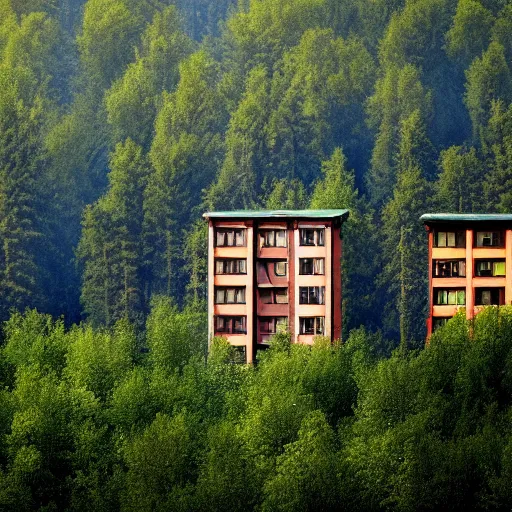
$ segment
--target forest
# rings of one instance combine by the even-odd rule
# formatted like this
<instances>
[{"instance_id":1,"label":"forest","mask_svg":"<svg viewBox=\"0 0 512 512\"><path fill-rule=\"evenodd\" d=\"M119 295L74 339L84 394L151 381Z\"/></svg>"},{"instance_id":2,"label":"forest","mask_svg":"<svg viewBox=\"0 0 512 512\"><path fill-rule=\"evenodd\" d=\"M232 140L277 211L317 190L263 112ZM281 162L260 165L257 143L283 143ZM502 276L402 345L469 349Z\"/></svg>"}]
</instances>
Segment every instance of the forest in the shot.
<instances>
[{"instance_id":1,"label":"forest","mask_svg":"<svg viewBox=\"0 0 512 512\"><path fill-rule=\"evenodd\" d=\"M0 509L11 511L205 511L260 512L420 510L510 510L512 506L512 307L487 308L471 324L460 314L434 333L427 348L394 350L380 335L354 328L345 342L332 345L330 339L318 337L313 346L291 344L287 333L277 334L255 366L231 363L233 349L224 338L214 339L208 359L204 357L203 319L192 313L181 313L169 298L161 298L153 303L145 326L147 351L140 351L141 341L133 324L121 319L112 329L96 329L86 323L67 330L62 321L34 311L13 314L5 326L6 343L0 349L1 378L0 403Z\"/></svg>"},{"instance_id":2,"label":"forest","mask_svg":"<svg viewBox=\"0 0 512 512\"><path fill-rule=\"evenodd\" d=\"M512 3L505 0L0 0L0 323L0 508L11 510L367 510L512 509L510 417L512 313L506 308L486 311L470 326L459 316L438 332L424 350L428 274L426 233L418 218L425 212L504 213L512 208ZM254 368L233 364L230 348L219 338L206 358L206 223L201 218L203 211L258 208L347 208L352 212L344 228L343 287L344 307L343 343L331 346L320 337L312 349L290 345L286 335L278 335Z\"/></svg>"},{"instance_id":3,"label":"forest","mask_svg":"<svg viewBox=\"0 0 512 512\"><path fill-rule=\"evenodd\" d=\"M119 319L127 319L143 331L153 297L169 296L180 309L205 312L206 276L206 227L201 215L204 211L261 208L349 208L352 214L344 232L344 335L361 325L415 348L423 345L425 332L427 267L427 237L418 217L425 212L508 212L512 205L512 4L504 0L91 0L0 0L0 322L8 319L11 311L34 308L72 325L85 320L95 327L112 327Z\"/></svg>"}]
</instances>

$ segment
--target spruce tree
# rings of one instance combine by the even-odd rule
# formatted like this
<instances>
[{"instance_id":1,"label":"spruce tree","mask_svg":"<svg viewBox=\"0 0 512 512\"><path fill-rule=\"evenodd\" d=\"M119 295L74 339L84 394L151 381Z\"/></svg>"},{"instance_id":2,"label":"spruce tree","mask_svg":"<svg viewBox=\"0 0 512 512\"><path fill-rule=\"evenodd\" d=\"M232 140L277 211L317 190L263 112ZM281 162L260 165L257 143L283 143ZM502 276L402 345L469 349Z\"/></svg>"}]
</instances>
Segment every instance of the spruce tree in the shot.
<instances>
[{"instance_id":1,"label":"spruce tree","mask_svg":"<svg viewBox=\"0 0 512 512\"><path fill-rule=\"evenodd\" d=\"M140 147L129 139L123 144L118 144L111 158L110 186L108 192L91 208L87 210L84 222L84 230L80 244L79 253L85 267L82 294L82 300L85 310L93 324L112 324L123 317L133 321L142 321L146 306L143 260L143 198L148 172L148 165Z\"/></svg>"},{"instance_id":2,"label":"spruce tree","mask_svg":"<svg viewBox=\"0 0 512 512\"><path fill-rule=\"evenodd\" d=\"M403 349L423 343L425 332L424 326L418 319L425 318L427 296L428 268L426 234L419 220L420 215L430 210L431 184L425 179L423 164L420 157L422 149L429 144L420 112L416 110L401 123L400 131L399 150L397 160L397 181L392 197L383 210L382 246L383 268L379 280L382 294L386 296L384 325L388 333L400 336L400 344Z\"/></svg>"}]
</instances>

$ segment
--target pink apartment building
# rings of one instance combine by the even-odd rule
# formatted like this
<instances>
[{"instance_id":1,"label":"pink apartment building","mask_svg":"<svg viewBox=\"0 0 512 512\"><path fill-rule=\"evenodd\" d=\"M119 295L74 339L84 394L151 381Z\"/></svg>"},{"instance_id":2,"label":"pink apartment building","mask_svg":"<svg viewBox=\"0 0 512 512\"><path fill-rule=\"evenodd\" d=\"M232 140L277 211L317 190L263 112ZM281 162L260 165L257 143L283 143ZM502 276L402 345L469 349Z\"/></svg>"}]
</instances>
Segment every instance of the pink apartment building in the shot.
<instances>
[{"instance_id":1,"label":"pink apartment building","mask_svg":"<svg viewBox=\"0 0 512 512\"><path fill-rule=\"evenodd\" d=\"M209 221L208 299L209 337L222 336L239 349L241 360L251 363L255 360L257 350L266 347L271 336L282 329L291 332L293 342L311 344L315 335L328 336L333 340L341 337L342 316L341 299L341 257L342 251L341 228L349 214L348 210L280 210L276 211L242 211L210 212L203 215Z\"/></svg>"},{"instance_id":2,"label":"pink apartment building","mask_svg":"<svg viewBox=\"0 0 512 512\"><path fill-rule=\"evenodd\" d=\"M428 235L429 259L429 316L427 322L428 337L438 327L454 316L459 309L464 308L468 319L472 318L483 306L512 304L512 214L425 214L421 218L425 225Z\"/></svg>"}]
</instances>

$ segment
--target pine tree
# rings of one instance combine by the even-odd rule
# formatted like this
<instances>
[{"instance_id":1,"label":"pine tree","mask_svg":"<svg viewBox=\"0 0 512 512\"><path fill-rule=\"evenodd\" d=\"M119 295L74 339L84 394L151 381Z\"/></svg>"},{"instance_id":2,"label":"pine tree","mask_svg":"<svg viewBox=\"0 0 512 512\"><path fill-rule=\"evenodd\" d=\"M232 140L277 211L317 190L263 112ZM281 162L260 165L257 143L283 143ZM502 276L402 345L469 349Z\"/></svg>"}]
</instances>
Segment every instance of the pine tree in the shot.
<instances>
[{"instance_id":1,"label":"pine tree","mask_svg":"<svg viewBox=\"0 0 512 512\"><path fill-rule=\"evenodd\" d=\"M437 208L442 211L465 213L472 213L485 212L487 207L483 191L482 178L485 172L484 165L478 156L475 148L471 148L467 151L460 147L453 146L441 153L440 160L441 172L439 176L438 183Z\"/></svg>"},{"instance_id":2,"label":"pine tree","mask_svg":"<svg viewBox=\"0 0 512 512\"><path fill-rule=\"evenodd\" d=\"M376 270L376 254L370 249L376 242L376 235L373 225L372 213L365 204L364 198L360 197L355 185L354 173L348 170L346 159L341 150L336 149L330 159L322 163L322 179L317 182L311 200L311 208L318 209L350 209L350 218L342 227L343 242L342 275L344 320L344 332L348 333L349 329L357 327L362 324L369 325L377 320L374 315L374 287L373 282Z\"/></svg>"},{"instance_id":3,"label":"pine tree","mask_svg":"<svg viewBox=\"0 0 512 512\"><path fill-rule=\"evenodd\" d=\"M258 204L267 158L267 152L265 132L268 121L269 109L269 81L267 71L262 65L252 70L248 77L244 95L236 110L232 115L226 137L226 156L216 182L207 192L207 203L210 210L218 207L222 209L253 208Z\"/></svg>"},{"instance_id":4,"label":"pine tree","mask_svg":"<svg viewBox=\"0 0 512 512\"><path fill-rule=\"evenodd\" d=\"M183 270L183 238L186 231L191 228L191 222L201 202L201 191L212 183L223 156L223 135L227 118L223 97L218 89L219 69L217 64L204 50L193 54L180 65L180 80L175 92L164 96L164 103L156 121L156 131L150 153L150 159L154 169L148 180L148 185L145 192L144 212L145 259L149 273L149 289L151 294L158 293L175 297L181 301L186 280Z\"/></svg>"},{"instance_id":5,"label":"pine tree","mask_svg":"<svg viewBox=\"0 0 512 512\"><path fill-rule=\"evenodd\" d=\"M491 113L491 100L501 100L508 102L512 100L512 86L510 69L505 58L504 49L499 43L492 42L482 56L476 58L466 72L466 86L465 103L470 115L473 131L473 142L481 144L485 136L483 130L489 121Z\"/></svg>"},{"instance_id":6,"label":"pine tree","mask_svg":"<svg viewBox=\"0 0 512 512\"><path fill-rule=\"evenodd\" d=\"M411 115L414 111L418 110L422 119L426 120L431 114L431 94L425 90L421 82L419 70L410 64L402 68L391 67L381 79L377 82L375 94L369 99L368 106L369 121L372 127L377 130L377 133L371 159L371 166L367 179L368 186L372 203L379 208L390 198L397 178L396 157L400 138L400 124Z\"/></svg>"},{"instance_id":7,"label":"pine tree","mask_svg":"<svg viewBox=\"0 0 512 512\"><path fill-rule=\"evenodd\" d=\"M128 66L122 78L118 79L107 92L105 99L109 122L112 126L113 136L116 141L122 141L129 137L147 150L154 134L154 124L163 91L173 92L179 80L178 64L192 52L193 42L183 33L178 12L174 6L169 6L161 12L156 13L152 22L146 29L142 37L142 45L135 61Z\"/></svg>"},{"instance_id":8,"label":"pine tree","mask_svg":"<svg viewBox=\"0 0 512 512\"><path fill-rule=\"evenodd\" d=\"M424 177L424 170L418 154L428 142L419 111L415 111L401 123L399 149L397 160L397 181L392 198L383 209L382 247L383 269L379 282L382 292L386 297L384 325L389 333L400 334L400 346L404 349L415 343L422 343L425 335L424 326L417 319L425 317L428 275L426 234L418 218L429 209L431 186Z\"/></svg>"},{"instance_id":9,"label":"pine tree","mask_svg":"<svg viewBox=\"0 0 512 512\"><path fill-rule=\"evenodd\" d=\"M21 95L20 85L24 77L4 65L0 74L0 167L0 238L2 242L0 253L0 318L7 319L9 308L23 309L27 307L45 308L45 296L43 287L44 277L40 262L46 239L44 238L43 197L42 179L45 167L45 162L42 141L42 134L44 123L44 101L39 97L33 98L32 105L25 103Z\"/></svg>"},{"instance_id":10,"label":"pine tree","mask_svg":"<svg viewBox=\"0 0 512 512\"><path fill-rule=\"evenodd\" d=\"M111 325L123 317L133 321L141 321L146 307L146 299L144 286L143 251L143 198L148 172L148 165L142 153L142 149L129 139L123 144L118 144L111 158L110 186L108 192L91 208L87 210L84 222L84 230L78 251L85 267L82 294L82 301L92 323Z\"/></svg>"}]
</instances>

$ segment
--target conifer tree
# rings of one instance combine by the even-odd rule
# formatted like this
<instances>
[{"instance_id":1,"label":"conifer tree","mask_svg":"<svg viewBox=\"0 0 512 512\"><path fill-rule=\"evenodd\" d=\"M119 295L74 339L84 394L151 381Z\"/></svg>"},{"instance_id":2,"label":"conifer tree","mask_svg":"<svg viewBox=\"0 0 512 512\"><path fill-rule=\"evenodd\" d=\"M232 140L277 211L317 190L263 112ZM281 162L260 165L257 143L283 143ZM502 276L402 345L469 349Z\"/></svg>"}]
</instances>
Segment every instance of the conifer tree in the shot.
<instances>
[{"instance_id":1,"label":"conifer tree","mask_svg":"<svg viewBox=\"0 0 512 512\"><path fill-rule=\"evenodd\" d=\"M144 202L144 225L145 259L149 273L149 290L151 294L158 293L182 299L184 286L183 261L183 236L191 225L191 212L195 212L201 201L201 191L211 184L219 167L223 154L223 144L222 135L225 128L226 118L225 102L218 88L219 69L217 64L204 50L193 54L180 65L180 80L175 92L164 96L164 103L156 121L156 131L150 153L150 159L154 169L148 180Z\"/></svg>"},{"instance_id":2,"label":"conifer tree","mask_svg":"<svg viewBox=\"0 0 512 512\"><path fill-rule=\"evenodd\" d=\"M491 35L491 29L494 19L491 12L484 7L479 1L473 0L459 0L456 13L454 17L452 26L446 34L447 44L447 52L450 57L459 61L464 68L465 68L487 48Z\"/></svg>"},{"instance_id":3,"label":"conifer tree","mask_svg":"<svg viewBox=\"0 0 512 512\"><path fill-rule=\"evenodd\" d=\"M485 197L483 193L484 187L482 181L485 171L484 166L477 154L475 148L471 148L467 151L460 147L453 146L441 153L440 164L441 171L438 181L437 209L444 211L457 212L461 213L482 212L486 211Z\"/></svg>"},{"instance_id":4,"label":"conifer tree","mask_svg":"<svg viewBox=\"0 0 512 512\"><path fill-rule=\"evenodd\" d=\"M236 110L232 115L226 137L226 156L216 182L208 191L207 200L210 210L220 206L225 209L254 208L258 203L263 177L265 171L267 150L265 134L269 112L269 80L267 70L261 65L252 70L248 77L244 95Z\"/></svg>"},{"instance_id":5,"label":"conifer tree","mask_svg":"<svg viewBox=\"0 0 512 512\"><path fill-rule=\"evenodd\" d=\"M343 244L342 273L342 282L344 332L348 333L349 329L363 324L367 325L379 319L372 318L374 289L373 282L376 270L375 261L376 255L371 248L376 242L376 234L373 226L372 213L365 205L364 199L360 197L355 185L354 173L348 169L346 159L339 147L334 152L330 159L322 163L322 179L317 182L311 199L311 208L318 209L350 209L350 219L342 226Z\"/></svg>"},{"instance_id":6,"label":"conifer tree","mask_svg":"<svg viewBox=\"0 0 512 512\"><path fill-rule=\"evenodd\" d=\"M27 75L4 65L0 69L0 235L2 241L0 253L0 317L5 320L11 307L23 310L26 306L45 308L44 281L44 270L41 263L47 242L43 207L44 195L43 182L46 166L43 149L43 134L45 101L42 97L23 98L23 84Z\"/></svg>"},{"instance_id":7,"label":"conifer tree","mask_svg":"<svg viewBox=\"0 0 512 512\"><path fill-rule=\"evenodd\" d=\"M492 101L501 99L507 103L512 100L512 89L510 69L506 60L503 46L493 41L482 55L476 58L466 72L466 87L465 102L471 119L473 131L473 141L481 144L484 137L483 131L490 118Z\"/></svg>"},{"instance_id":8,"label":"conifer tree","mask_svg":"<svg viewBox=\"0 0 512 512\"><path fill-rule=\"evenodd\" d=\"M400 124L411 115L414 111L418 110L422 119L427 119L431 112L431 94L425 90L421 82L419 70L411 65L407 65L401 69L394 67L389 68L384 76L377 83L375 93L369 100L368 105L369 122L377 132L371 159L371 166L368 177L368 186L372 203L379 207L389 199L397 179L396 157L400 138Z\"/></svg>"},{"instance_id":9,"label":"conifer tree","mask_svg":"<svg viewBox=\"0 0 512 512\"><path fill-rule=\"evenodd\" d=\"M143 198L148 172L148 165L142 153L142 149L129 139L123 144L119 144L111 157L110 187L106 195L87 211L84 221L84 230L79 249L79 254L84 264L84 278L82 292L82 301L92 323L109 325L122 318L141 321L146 305L143 262Z\"/></svg>"},{"instance_id":10,"label":"conifer tree","mask_svg":"<svg viewBox=\"0 0 512 512\"><path fill-rule=\"evenodd\" d=\"M105 99L109 122L112 126L114 140L121 141L130 138L148 150L154 131L154 124L163 91L172 92L178 83L179 75L178 66L192 51L193 43L183 32L180 18L175 6L171 5L161 12L157 12L142 36L141 50L137 54L136 60L128 66L122 78L118 79L107 92Z\"/></svg>"},{"instance_id":11,"label":"conifer tree","mask_svg":"<svg viewBox=\"0 0 512 512\"><path fill-rule=\"evenodd\" d=\"M387 296L385 310L385 326L389 333L400 334L400 344L404 350L411 343L421 343L424 338L424 326L416 319L425 317L427 276L427 248L425 231L419 220L420 216L429 210L431 193L431 186L424 177L423 163L420 157L423 148L429 144L420 113L417 109L401 123L397 169L397 181L392 198L383 209L382 247L383 269L379 280L383 293Z\"/></svg>"}]
</instances>

